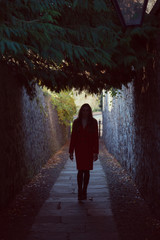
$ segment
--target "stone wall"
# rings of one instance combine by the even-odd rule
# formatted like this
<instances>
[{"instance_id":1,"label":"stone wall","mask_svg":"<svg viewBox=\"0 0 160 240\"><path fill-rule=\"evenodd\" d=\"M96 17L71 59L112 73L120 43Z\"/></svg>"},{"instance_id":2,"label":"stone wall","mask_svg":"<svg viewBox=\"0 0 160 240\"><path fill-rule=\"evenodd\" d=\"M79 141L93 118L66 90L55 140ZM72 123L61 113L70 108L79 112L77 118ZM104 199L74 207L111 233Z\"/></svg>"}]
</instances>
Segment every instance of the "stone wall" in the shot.
<instances>
[{"instance_id":1,"label":"stone wall","mask_svg":"<svg viewBox=\"0 0 160 240\"><path fill-rule=\"evenodd\" d=\"M152 72L150 72L150 76L143 81L136 81L128 84L128 88L123 87L121 93L109 103L111 97L108 93L103 100L103 129L104 127L103 137L107 148L131 174L141 193L153 209L155 209L158 214L160 214L160 208L159 204L160 194L160 137L160 83L159 78L160 74L156 75Z\"/></svg>"},{"instance_id":2,"label":"stone wall","mask_svg":"<svg viewBox=\"0 0 160 240\"><path fill-rule=\"evenodd\" d=\"M103 137L108 150L120 160L123 166L124 166L131 171L134 171L135 137L135 132L134 115L135 109L133 89L133 83L129 83L128 88L124 87L122 89L114 99L108 92L103 103ZM130 159L130 161L127 160Z\"/></svg>"},{"instance_id":3,"label":"stone wall","mask_svg":"<svg viewBox=\"0 0 160 240\"><path fill-rule=\"evenodd\" d=\"M0 178L0 206L6 205L22 187L28 181L40 170L42 165L67 141L69 133L69 128L59 123L57 113L50 101L49 97L44 96L40 88L37 87L36 92L36 97L32 100L30 99L24 87L14 78L10 75L8 70L4 66L0 66L0 114Z\"/></svg>"}]
</instances>

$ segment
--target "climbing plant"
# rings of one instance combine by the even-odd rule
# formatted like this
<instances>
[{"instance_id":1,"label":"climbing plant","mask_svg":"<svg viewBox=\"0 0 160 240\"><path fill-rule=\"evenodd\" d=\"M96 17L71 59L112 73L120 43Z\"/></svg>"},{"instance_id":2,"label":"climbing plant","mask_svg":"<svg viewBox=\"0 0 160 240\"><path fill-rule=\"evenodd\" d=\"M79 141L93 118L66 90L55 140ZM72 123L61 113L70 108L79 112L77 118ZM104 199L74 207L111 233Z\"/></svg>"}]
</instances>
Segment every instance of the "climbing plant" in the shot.
<instances>
[{"instance_id":1,"label":"climbing plant","mask_svg":"<svg viewBox=\"0 0 160 240\"><path fill-rule=\"evenodd\" d=\"M147 51L146 47L150 42L154 41L155 34L159 30L157 21L153 18L147 16L146 21L142 28L131 29L124 31L121 26L113 7L111 1L101 0L51 0L0 0L0 58L1 64L6 64L9 68L11 73L15 75L18 80L26 86L29 91L33 93L35 83L57 92L63 90L74 88L81 90L85 89L92 93L97 93L102 91L102 89L121 88L122 84L125 84L135 76L136 71L140 71L144 65L153 57L151 53Z\"/></svg>"},{"instance_id":2,"label":"climbing plant","mask_svg":"<svg viewBox=\"0 0 160 240\"><path fill-rule=\"evenodd\" d=\"M70 125L70 121L71 123L73 120L73 118L77 111L77 109L75 104L74 99L72 96L72 92L68 91L61 91L58 93L49 91L45 88L43 88L44 95L47 95L51 97L51 102L56 109L58 114L58 117L61 123L65 125Z\"/></svg>"}]
</instances>

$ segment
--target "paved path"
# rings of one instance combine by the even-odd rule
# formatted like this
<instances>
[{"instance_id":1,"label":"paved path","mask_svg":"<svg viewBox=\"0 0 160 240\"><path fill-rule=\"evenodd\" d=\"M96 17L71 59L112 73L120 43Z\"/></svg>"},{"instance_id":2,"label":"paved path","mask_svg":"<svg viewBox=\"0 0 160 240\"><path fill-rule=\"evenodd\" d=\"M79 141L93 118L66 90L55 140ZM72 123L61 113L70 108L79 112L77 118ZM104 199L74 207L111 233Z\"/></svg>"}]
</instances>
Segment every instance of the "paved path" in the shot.
<instances>
[{"instance_id":1,"label":"paved path","mask_svg":"<svg viewBox=\"0 0 160 240\"><path fill-rule=\"evenodd\" d=\"M77 197L77 189L76 176L77 172L75 164L75 161L68 160L65 166L56 182L53 187L50 193L50 197L46 201L42 207L36 218L28 237L27 240L61 240L119 240L118 235L115 224L111 208L110 201L110 197L105 175L101 166L99 160L94 163L94 169L95 170L91 171L90 182L88 189L88 200L78 202Z\"/></svg>"}]
</instances>

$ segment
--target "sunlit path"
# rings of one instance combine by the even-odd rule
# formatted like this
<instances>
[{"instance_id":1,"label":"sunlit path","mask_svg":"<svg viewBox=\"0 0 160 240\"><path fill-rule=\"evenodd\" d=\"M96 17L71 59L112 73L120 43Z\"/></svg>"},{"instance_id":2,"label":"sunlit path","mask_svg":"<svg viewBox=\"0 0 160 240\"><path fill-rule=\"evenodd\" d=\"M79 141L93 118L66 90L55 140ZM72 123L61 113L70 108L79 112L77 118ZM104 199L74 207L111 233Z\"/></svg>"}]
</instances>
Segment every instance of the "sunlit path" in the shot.
<instances>
[{"instance_id":1,"label":"sunlit path","mask_svg":"<svg viewBox=\"0 0 160 240\"><path fill-rule=\"evenodd\" d=\"M110 197L105 175L101 166L99 160L94 163L94 169L91 173L90 182L88 189L88 200L79 202L77 200L77 192L76 175L77 173L75 163L68 160L57 181L53 187L50 193L50 197L45 202L36 218L29 235L27 240L39 239L40 240L75 240L73 239L80 240L117 240L118 236L112 212L110 204Z\"/></svg>"}]
</instances>

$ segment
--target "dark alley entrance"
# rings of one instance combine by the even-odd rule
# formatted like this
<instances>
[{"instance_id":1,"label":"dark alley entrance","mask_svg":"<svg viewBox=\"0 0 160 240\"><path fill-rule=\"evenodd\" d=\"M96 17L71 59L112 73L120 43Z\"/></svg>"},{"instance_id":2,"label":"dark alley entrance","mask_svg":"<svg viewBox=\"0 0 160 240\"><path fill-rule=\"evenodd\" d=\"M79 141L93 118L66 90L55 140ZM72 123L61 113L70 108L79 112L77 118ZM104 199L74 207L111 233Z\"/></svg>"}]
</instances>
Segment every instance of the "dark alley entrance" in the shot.
<instances>
[{"instance_id":1,"label":"dark alley entrance","mask_svg":"<svg viewBox=\"0 0 160 240\"><path fill-rule=\"evenodd\" d=\"M160 109L160 0L75 0L71 1L47 0L43 1L39 0L6 0L0 2L1 19L0 24L0 163L0 240L160 240ZM119 20L120 15L123 26Z\"/></svg>"}]
</instances>

